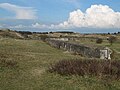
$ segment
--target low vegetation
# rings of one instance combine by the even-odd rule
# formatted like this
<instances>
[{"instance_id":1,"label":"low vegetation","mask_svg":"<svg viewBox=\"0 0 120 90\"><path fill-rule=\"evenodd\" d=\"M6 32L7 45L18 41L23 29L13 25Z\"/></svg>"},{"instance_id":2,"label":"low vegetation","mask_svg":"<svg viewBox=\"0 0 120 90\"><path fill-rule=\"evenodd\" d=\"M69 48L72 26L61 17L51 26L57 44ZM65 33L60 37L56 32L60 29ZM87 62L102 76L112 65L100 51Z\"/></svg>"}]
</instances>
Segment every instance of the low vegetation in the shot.
<instances>
[{"instance_id":1,"label":"low vegetation","mask_svg":"<svg viewBox=\"0 0 120 90\"><path fill-rule=\"evenodd\" d=\"M102 38L98 38L96 41L97 44L101 44L103 41L103 39Z\"/></svg>"},{"instance_id":2,"label":"low vegetation","mask_svg":"<svg viewBox=\"0 0 120 90\"><path fill-rule=\"evenodd\" d=\"M88 76L96 76L101 78L106 77L118 79L120 79L120 61L115 61L105 60L99 61L101 60L63 60L56 63L56 64L51 66L49 70L51 72L55 72L61 75L73 75Z\"/></svg>"},{"instance_id":3,"label":"low vegetation","mask_svg":"<svg viewBox=\"0 0 120 90\"><path fill-rule=\"evenodd\" d=\"M17 31L13 31L8 29L9 30L0 30L0 37L9 38L22 39L24 38L21 34L16 32Z\"/></svg>"},{"instance_id":4,"label":"low vegetation","mask_svg":"<svg viewBox=\"0 0 120 90\"><path fill-rule=\"evenodd\" d=\"M45 42L46 39L49 38L47 35L40 35L40 39Z\"/></svg>"},{"instance_id":5,"label":"low vegetation","mask_svg":"<svg viewBox=\"0 0 120 90\"><path fill-rule=\"evenodd\" d=\"M40 40L36 40L28 39L30 40L25 39L24 35L8 30L3 33L1 30L0 35L0 90L120 90L120 84L119 75L120 71L119 53L116 54L118 59L114 59L117 61L112 61L111 64L110 63L109 61L96 61L92 60L90 61L86 58L79 55L73 55L68 52L51 47L44 42ZM119 52L120 50L119 45L119 41L117 44L116 42L112 45L108 45L107 43L107 46L111 47L116 51L114 52ZM8 31L10 31L13 34L7 34L7 37L2 34L8 33L10 33ZM103 43L97 45L106 45L106 44L103 40ZM95 43L94 39L92 42L89 42L93 44ZM78 69L80 73L76 75ZM57 68L60 72L58 75ZM90 69L86 70L88 67L89 65ZM88 43L88 42L84 40L83 42ZM15 37L11 36L9 35L15 35ZM64 69L63 70L62 72L60 68ZM103 77L104 76L106 78L101 78L101 76ZM99 66L101 65L105 66L103 67ZM104 73L100 73L104 71L106 71ZM48 72L48 68L49 70L51 72ZM57 72L55 73L50 73L52 72ZM89 71L89 70L93 70L94 71ZM52 68L51 64L53 64ZM81 69L77 68L81 67ZM112 65L109 67L107 66ZM87 63L90 62L90 64ZM66 68L66 73L65 71ZM112 77L110 78L107 77Z\"/></svg>"},{"instance_id":6,"label":"low vegetation","mask_svg":"<svg viewBox=\"0 0 120 90\"><path fill-rule=\"evenodd\" d=\"M5 67L10 68L17 68L17 62L13 60L0 59L0 66L1 68Z\"/></svg>"},{"instance_id":7,"label":"low vegetation","mask_svg":"<svg viewBox=\"0 0 120 90\"><path fill-rule=\"evenodd\" d=\"M108 40L111 45L115 42L116 42L117 38L118 37L112 36L111 35L108 39Z\"/></svg>"}]
</instances>

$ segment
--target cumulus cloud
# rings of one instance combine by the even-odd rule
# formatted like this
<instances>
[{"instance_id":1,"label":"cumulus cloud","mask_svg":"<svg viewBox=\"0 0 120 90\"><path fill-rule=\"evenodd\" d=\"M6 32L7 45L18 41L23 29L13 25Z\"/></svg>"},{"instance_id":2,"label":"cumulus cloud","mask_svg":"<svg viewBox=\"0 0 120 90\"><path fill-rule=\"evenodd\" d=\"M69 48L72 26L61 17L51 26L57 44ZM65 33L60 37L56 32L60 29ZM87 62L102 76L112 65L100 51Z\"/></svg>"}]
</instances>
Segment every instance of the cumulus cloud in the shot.
<instances>
[{"instance_id":1,"label":"cumulus cloud","mask_svg":"<svg viewBox=\"0 0 120 90\"><path fill-rule=\"evenodd\" d=\"M37 23L34 25L33 26L38 28L42 28L57 29L64 29L79 28L85 27L86 28L120 28L120 12L116 12L108 6L106 5L91 5L91 7L85 10L87 11L83 12L79 9L72 12L70 12L68 20L63 22L64 23L56 24L58 25L53 24L49 26L47 25L42 25L38 23Z\"/></svg>"},{"instance_id":2,"label":"cumulus cloud","mask_svg":"<svg viewBox=\"0 0 120 90\"><path fill-rule=\"evenodd\" d=\"M36 15L36 10L34 8L30 7L23 7L12 4L8 3L1 3L0 6L0 8L2 8L6 10L10 11L16 14L15 19L33 19L37 18Z\"/></svg>"},{"instance_id":3,"label":"cumulus cloud","mask_svg":"<svg viewBox=\"0 0 120 90\"><path fill-rule=\"evenodd\" d=\"M68 28L75 27L79 28L81 27L100 28L120 28L120 12L116 12L109 7L110 6L104 5L93 5L85 11L85 13L83 12L79 9L75 11L71 12L70 12L68 20L58 25L57 26L61 25L63 28L70 27Z\"/></svg>"}]
</instances>

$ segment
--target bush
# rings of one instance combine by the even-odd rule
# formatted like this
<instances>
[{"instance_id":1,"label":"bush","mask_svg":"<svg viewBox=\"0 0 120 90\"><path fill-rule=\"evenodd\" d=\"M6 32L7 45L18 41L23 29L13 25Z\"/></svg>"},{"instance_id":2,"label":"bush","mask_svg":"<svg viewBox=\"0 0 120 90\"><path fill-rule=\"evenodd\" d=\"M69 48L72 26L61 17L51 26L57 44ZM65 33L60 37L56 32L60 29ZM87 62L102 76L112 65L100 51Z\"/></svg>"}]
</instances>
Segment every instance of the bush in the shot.
<instances>
[{"instance_id":1,"label":"bush","mask_svg":"<svg viewBox=\"0 0 120 90\"><path fill-rule=\"evenodd\" d=\"M110 44L112 45L117 39L115 36L110 36L109 39L108 39Z\"/></svg>"},{"instance_id":2,"label":"bush","mask_svg":"<svg viewBox=\"0 0 120 90\"><path fill-rule=\"evenodd\" d=\"M100 38L99 37L96 41L97 44L101 44L103 41L104 40Z\"/></svg>"},{"instance_id":3,"label":"bush","mask_svg":"<svg viewBox=\"0 0 120 90\"><path fill-rule=\"evenodd\" d=\"M45 39L49 37L46 35L40 35L41 40L43 41L47 40Z\"/></svg>"},{"instance_id":4,"label":"bush","mask_svg":"<svg viewBox=\"0 0 120 90\"><path fill-rule=\"evenodd\" d=\"M86 75L90 76L88 75L93 76L109 76L117 78L120 78L120 61L111 61L103 60L105 61L101 60L103 61L93 60L63 60L61 61L60 61L54 65L51 65L50 69L49 67L49 72L55 72L62 75L78 75L82 76Z\"/></svg>"}]
</instances>

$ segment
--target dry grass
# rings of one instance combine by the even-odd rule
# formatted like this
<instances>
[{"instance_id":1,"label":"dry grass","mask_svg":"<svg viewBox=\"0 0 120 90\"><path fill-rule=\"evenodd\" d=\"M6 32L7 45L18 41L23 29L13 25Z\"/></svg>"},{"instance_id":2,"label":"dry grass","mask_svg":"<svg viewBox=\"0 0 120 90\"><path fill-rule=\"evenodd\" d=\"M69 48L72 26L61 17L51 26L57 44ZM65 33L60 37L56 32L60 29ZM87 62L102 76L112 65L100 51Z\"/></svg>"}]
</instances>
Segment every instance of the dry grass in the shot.
<instances>
[{"instance_id":1,"label":"dry grass","mask_svg":"<svg viewBox=\"0 0 120 90\"><path fill-rule=\"evenodd\" d=\"M35 40L24 40L5 38L1 38L0 41L0 60L4 60L0 66L0 85L0 90L120 90L120 82L115 80L105 81L105 80L94 77L90 77L72 76L63 76L59 74L51 73L47 72L48 69L51 63L55 63L60 61L63 60L68 60L75 59L79 60L82 58L78 55L72 55L69 53L64 53L64 51L51 47L45 43L41 41ZM10 62L15 63L16 61L16 64L5 64L7 62L9 62L10 59ZM1 67L4 63L4 67ZM84 59L83 56L82 59Z\"/></svg>"},{"instance_id":2,"label":"dry grass","mask_svg":"<svg viewBox=\"0 0 120 90\"><path fill-rule=\"evenodd\" d=\"M95 60L64 60L60 61L54 65L51 66L49 70L51 72L55 72L62 75L75 75L86 76L86 75L90 76L94 76L101 77L108 76L118 79L120 79L120 61L116 61L102 60L103 61Z\"/></svg>"}]
</instances>

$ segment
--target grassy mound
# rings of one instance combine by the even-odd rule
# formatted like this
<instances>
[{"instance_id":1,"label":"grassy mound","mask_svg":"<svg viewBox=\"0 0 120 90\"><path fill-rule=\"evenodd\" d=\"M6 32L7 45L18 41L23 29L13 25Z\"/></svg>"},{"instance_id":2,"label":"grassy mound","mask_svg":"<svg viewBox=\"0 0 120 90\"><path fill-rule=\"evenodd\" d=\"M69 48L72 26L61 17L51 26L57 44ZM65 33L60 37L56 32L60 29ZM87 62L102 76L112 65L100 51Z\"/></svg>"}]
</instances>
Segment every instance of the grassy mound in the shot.
<instances>
[{"instance_id":1,"label":"grassy mound","mask_svg":"<svg viewBox=\"0 0 120 90\"><path fill-rule=\"evenodd\" d=\"M24 37L20 34L14 31L8 30L0 30L0 37L7 38L12 38L19 39L23 39Z\"/></svg>"}]
</instances>

